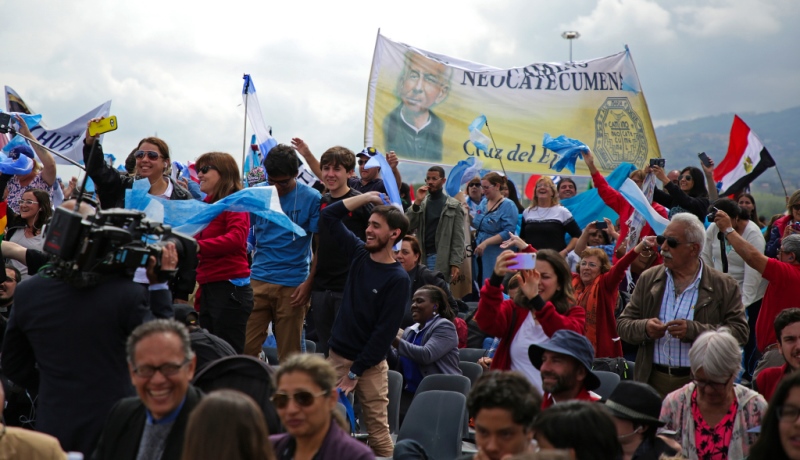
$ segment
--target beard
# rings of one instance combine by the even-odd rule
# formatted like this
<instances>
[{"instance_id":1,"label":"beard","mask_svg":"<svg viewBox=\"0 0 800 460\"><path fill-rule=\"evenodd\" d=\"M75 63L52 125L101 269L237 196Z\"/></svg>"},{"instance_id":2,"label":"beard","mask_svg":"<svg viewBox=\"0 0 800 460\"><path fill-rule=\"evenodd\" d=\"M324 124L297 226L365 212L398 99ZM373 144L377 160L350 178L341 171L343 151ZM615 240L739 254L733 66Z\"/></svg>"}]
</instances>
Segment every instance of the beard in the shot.
<instances>
[{"instance_id":1,"label":"beard","mask_svg":"<svg viewBox=\"0 0 800 460\"><path fill-rule=\"evenodd\" d=\"M370 243L365 243L365 248L370 254L379 252L383 250L388 246L390 246L389 238L387 237L383 239L376 235L375 240Z\"/></svg>"},{"instance_id":2,"label":"beard","mask_svg":"<svg viewBox=\"0 0 800 460\"><path fill-rule=\"evenodd\" d=\"M542 381L542 387L545 392L552 394L558 394L575 386L576 382L576 375L572 373L564 375L559 375L552 372L542 372L541 375L542 379L546 377L557 379L554 383L546 383Z\"/></svg>"}]
</instances>

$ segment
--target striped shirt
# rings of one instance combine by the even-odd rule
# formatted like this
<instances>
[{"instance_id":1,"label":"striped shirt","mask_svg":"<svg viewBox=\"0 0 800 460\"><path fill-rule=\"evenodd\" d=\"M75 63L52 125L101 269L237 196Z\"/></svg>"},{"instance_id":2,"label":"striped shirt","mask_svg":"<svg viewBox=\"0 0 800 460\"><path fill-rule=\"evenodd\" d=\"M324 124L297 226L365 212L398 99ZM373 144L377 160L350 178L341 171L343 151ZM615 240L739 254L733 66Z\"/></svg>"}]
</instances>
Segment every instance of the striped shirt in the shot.
<instances>
[{"instance_id":1,"label":"striped shirt","mask_svg":"<svg viewBox=\"0 0 800 460\"><path fill-rule=\"evenodd\" d=\"M681 293L677 295L676 291L673 276L670 270L666 269L667 280L659 314L659 319L664 323L678 319L693 320L694 310L697 301L703 265L701 260L695 280ZM655 341L654 363L669 367L690 367L688 353L692 343L685 343L678 339L673 337L667 332L665 336Z\"/></svg>"}]
</instances>

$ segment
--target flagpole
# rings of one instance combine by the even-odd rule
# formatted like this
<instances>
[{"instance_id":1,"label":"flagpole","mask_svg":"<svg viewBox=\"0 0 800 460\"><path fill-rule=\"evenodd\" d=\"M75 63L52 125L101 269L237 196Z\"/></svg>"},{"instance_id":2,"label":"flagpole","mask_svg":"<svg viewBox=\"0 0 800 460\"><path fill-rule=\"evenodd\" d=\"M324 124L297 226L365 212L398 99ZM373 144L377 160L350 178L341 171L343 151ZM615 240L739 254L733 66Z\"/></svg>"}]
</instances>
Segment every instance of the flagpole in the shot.
<instances>
[{"instance_id":1,"label":"flagpole","mask_svg":"<svg viewBox=\"0 0 800 460\"><path fill-rule=\"evenodd\" d=\"M776 167L775 170L778 175L779 179L780 182L784 191L785 196L788 203L789 194L788 196L788 194L785 186L779 171L779 168Z\"/></svg>"},{"instance_id":2,"label":"flagpole","mask_svg":"<svg viewBox=\"0 0 800 460\"><path fill-rule=\"evenodd\" d=\"M16 134L41 147L51 153L67 161L73 165L79 167L85 171L85 166L68 157L53 150L45 146L36 140L26 136L18 132Z\"/></svg>"},{"instance_id":3,"label":"flagpole","mask_svg":"<svg viewBox=\"0 0 800 460\"><path fill-rule=\"evenodd\" d=\"M492 141L495 152L497 152L497 149L495 141L492 133L488 123L488 119L487 119L485 124L490 135L490 137ZM501 167L503 171L504 176L508 177L502 161L502 157L498 155L498 158L497 158L500 162Z\"/></svg>"},{"instance_id":4,"label":"flagpole","mask_svg":"<svg viewBox=\"0 0 800 460\"><path fill-rule=\"evenodd\" d=\"M242 165L242 179L245 180L246 149L247 125L247 111L249 96L249 91L250 80L249 78L245 78L246 83L244 89L245 99L244 103L245 107L244 119L243 138ZM243 76L247 77L247 73Z\"/></svg>"}]
</instances>

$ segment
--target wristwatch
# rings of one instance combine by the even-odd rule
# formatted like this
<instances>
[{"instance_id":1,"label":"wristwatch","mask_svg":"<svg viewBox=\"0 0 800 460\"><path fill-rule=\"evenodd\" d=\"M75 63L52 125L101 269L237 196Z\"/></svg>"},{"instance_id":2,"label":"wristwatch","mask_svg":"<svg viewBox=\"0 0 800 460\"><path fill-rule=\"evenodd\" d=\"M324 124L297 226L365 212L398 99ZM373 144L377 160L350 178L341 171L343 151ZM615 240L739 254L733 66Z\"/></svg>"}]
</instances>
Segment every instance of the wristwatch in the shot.
<instances>
[{"instance_id":1,"label":"wristwatch","mask_svg":"<svg viewBox=\"0 0 800 460\"><path fill-rule=\"evenodd\" d=\"M354 373L351 370L347 375L350 380L357 380L358 378L358 376Z\"/></svg>"},{"instance_id":2,"label":"wristwatch","mask_svg":"<svg viewBox=\"0 0 800 460\"><path fill-rule=\"evenodd\" d=\"M728 227L724 232L725 236L726 236L734 232L736 230L732 227Z\"/></svg>"}]
</instances>

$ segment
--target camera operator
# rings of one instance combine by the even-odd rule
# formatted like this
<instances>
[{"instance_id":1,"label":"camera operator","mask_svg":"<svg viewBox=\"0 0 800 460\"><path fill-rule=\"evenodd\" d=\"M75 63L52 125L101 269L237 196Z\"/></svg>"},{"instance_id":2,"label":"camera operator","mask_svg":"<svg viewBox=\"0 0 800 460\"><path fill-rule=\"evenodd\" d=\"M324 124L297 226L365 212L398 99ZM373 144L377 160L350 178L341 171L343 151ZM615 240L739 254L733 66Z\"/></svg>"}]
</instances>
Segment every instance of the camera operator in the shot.
<instances>
[{"instance_id":1,"label":"camera operator","mask_svg":"<svg viewBox=\"0 0 800 460\"><path fill-rule=\"evenodd\" d=\"M126 363L125 340L138 325L153 318L150 308L171 310L172 299L166 281L162 283L156 270L156 258L150 255L147 266L147 276L150 283L148 295L142 287L124 275L107 277L101 283L84 288L75 287L64 279L38 274L18 285L2 351L2 366L4 374L16 384L26 388L39 388L38 410L36 416L36 430L56 436L65 450L82 452L88 456L93 450L110 409L121 398L133 395ZM161 271L175 270L178 265L178 255L174 243L166 243L161 254Z\"/></svg>"}]
</instances>

